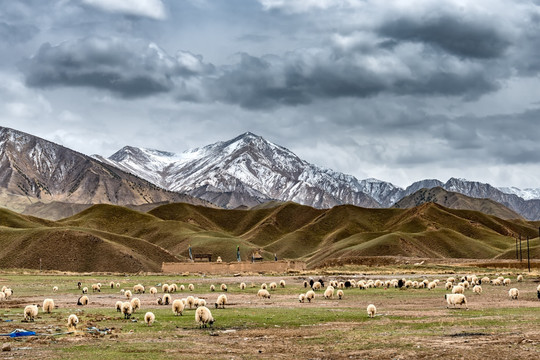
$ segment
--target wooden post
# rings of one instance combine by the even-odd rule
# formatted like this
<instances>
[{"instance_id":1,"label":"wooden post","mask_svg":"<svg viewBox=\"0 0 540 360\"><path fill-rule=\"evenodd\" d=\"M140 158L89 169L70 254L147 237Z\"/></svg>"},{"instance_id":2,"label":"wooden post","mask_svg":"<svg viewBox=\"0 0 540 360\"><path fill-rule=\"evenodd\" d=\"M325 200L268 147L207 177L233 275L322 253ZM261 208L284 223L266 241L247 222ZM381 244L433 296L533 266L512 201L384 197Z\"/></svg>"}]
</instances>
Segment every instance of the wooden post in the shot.
<instances>
[{"instance_id":1,"label":"wooden post","mask_svg":"<svg viewBox=\"0 0 540 360\"><path fill-rule=\"evenodd\" d=\"M518 248L518 238L516 234L515 241L515 245L516 261L520 260L519 259Z\"/></svg>"},{"instance_id":2,"label":"wooden post","mask_svg":"<svg viewBox=\"0 0 540 360\"><path fill-rule=\"evenodd\" d=\"M530 265L530 259L529 242L529 236L527 236L527 251L528 267L528 272L531 272Z\"/></svg>"},{"instance_id":3,"label":"wooden post","mask_svg":"<svg viewBox=\"0 0 540 360\"><path fill-rule=\"evenodd\" d=\"M42 258L40 258L39 261L39 271L41 274L42 268Z\"/></svg>"},{"instance_id":4,"label":"wooden post","mask_svg":"<svg viewBox=\"0 0 540 360\"><path fill-rule=\"evenodd\" d=\"M521 235L519 235L519 261L522 262L522 248L521 241L522 243Z\"/></svg>"}]
</instances>

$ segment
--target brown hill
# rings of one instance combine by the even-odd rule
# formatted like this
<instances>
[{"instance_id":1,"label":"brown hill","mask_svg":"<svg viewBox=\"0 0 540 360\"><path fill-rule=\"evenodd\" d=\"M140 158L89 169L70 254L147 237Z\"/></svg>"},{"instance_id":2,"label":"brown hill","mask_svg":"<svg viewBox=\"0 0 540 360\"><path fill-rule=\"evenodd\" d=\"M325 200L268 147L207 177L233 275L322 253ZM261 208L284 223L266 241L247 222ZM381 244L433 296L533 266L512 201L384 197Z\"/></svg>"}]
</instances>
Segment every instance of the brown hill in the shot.
<instances>
[{"instance_id":1,"label":"brown hill","mask_svg":"<svg viewBox=\"0 0 540 360\"><path fill-rule=\"evenodd\" d=\"M487 214L496 216L505 219L520 219L523 217L503 205L490 199L482 199L469 197L459 193L448 191L440 187L435 187L428 189L421 189L410 195L403 198L396 203L393 207L398 208L412 208L430 202L436 203L448 208L466 210L475 210Z\"/></svg>"},{"instance_id":2,"label":"brown hill","mask_svg":"<svg viewBox=\"0 0 540 360\"><path fill-rule=\"evenodd\" d=\"M212 253L215 257L220 256L226 261L236 261L236 246L240 246L242 259L247 260L254 249L262 249L263 258L272 259L275 252L279 258L303 259L313 266L333 259L382 255L442 258L511 258L516 235L536 237L538 223L522 220L507 220L475 211L450 209L434 203L428 203L409 209L369 209L346 205L323 210L286 202L276 207L256 210L223 210L181 203L161 205L147 213L112 205L95 205L71 217L55 222L20 215L4 210L0 227L1 244L0 259L1 267L37 267L40 256L48 266L76 271L120 271L159 270L161 262L187 258L187 248L191 244L194 253ZM538 239L532 239L533 253L538 251Z\"/></svg>"}]
</instances>

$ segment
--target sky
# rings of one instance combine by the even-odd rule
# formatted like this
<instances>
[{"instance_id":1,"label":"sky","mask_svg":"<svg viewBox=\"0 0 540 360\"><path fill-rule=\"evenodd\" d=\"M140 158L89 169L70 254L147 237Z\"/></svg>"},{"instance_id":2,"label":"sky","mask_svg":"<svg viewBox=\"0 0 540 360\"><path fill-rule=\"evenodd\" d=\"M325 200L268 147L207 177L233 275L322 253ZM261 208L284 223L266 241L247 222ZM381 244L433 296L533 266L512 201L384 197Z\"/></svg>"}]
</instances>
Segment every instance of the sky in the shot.
<instances>
[{"instance_id":1,"label":"sky","mask_svg":"<svg viewBox=\"0 0 540 360\"><path fill-rule=\"evenodd\" d=\"M540 0L213 0L0 0L0 124L50 140L86 154L109 156L126 145L176 152L230 139L248 130L288 149L309 162L362 178L377 178L404 187L420 179L435 178L444 181L453 176L495 185L540 188Z\"/></svg>"}]
</instances>

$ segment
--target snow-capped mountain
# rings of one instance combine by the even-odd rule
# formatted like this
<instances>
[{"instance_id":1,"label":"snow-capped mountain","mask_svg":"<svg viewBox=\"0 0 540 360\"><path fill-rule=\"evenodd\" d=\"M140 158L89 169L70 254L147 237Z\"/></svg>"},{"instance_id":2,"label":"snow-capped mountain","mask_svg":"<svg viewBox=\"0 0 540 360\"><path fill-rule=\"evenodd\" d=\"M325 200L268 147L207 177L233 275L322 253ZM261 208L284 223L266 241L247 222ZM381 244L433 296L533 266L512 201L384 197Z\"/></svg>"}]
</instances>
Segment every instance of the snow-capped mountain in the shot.
<instances>
[{"instance_id":1,"label":"snow-capped mountain","mask_svg":"<svg viewBox=\"0 0 540 360\"><path fill-rule=\"evenodd\" d=\"M288 149L272 143L259 136L248 132L228 141L219 142L200 148L189 150L178 154L156 150L126 146L107 159L97 156L98 159L127 171L169 190L183 192L212 202L222 207L233 208L243 205L252 206L270 200L289 201L320 208L326 208L341 204L350 204L366 207L390 207L404 197L412 194L421 189L438 187L474 198L488 198L501 203L529 219L540 219L540 200L525 200L514 194L508 194L488 184L452 178L445 183L435 179L427 179L416 182L404 189L387 182L375 179L359 180L355 177L311 164L301 159Z\"/></svg>"},{"instance_id":2,"label":"snow-capped mountain","mask_svg":"<svg viewBox=\"0 0 540 360\"><path fill-rule=\"evenodd\" d=\"M514 187L499 187L498 189L504 193L509 194L513 194L518 196L526 200L539 199L540 199L540 188L531 188L521 189Z\"/></svg>"},{"instance_id":3,"label":"snow-capped mountain","mask_svg":"<svg viewBox=\"0 0 540 360\"><path fill-rule=\"evenodd\" d=\"M363 191L372 184L368 181L360 182L354 177L313 165L301 159L289 150L248 132L228 141L218 143L176 154L154 150L125 147L107 159L98 158L172 191L185 192L213 202L220 206L232 208L242 205L252 206L270 200L290 201L321 208L326 208L341 204L352 204L365 207L380 207L380 203ZM379 187L382 193L391 192L391 184L381 183L371 187Z\"/></svg>"},{"instance_id":4,"label":"snow-capped mountain","mask_svg":"<svg viewBox=\"0 0 540 360\"><path fill-rule=\"evenodd\" d=\"M100 203L116 204L120 205L153 203L167 201L172 202L183 201L198 204L207 204L202 201L186 195L167 191L135 176L110 165L97 161L90 157L38 137L8 128L0 127L0 198L4 207L14 202L10 199L16 198L27 205L36 201L50 202L52 201L83 204ZM19 203L16 210L21 210L24 204Z\"/></svg>"}]
</instances>

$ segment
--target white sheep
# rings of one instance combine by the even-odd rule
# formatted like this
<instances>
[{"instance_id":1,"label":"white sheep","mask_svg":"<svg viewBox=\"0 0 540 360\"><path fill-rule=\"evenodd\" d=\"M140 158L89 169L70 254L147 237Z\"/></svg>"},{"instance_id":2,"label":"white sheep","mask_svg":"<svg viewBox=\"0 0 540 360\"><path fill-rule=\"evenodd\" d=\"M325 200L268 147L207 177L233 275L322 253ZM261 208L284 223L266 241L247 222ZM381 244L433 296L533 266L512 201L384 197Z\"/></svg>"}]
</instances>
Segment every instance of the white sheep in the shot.
<instances>
[{"instance_id":1,"label":"white sheep","mask_svg":"<svg viewBox=\"0 0 540 360\"><path fill-rule=\"evenodd\" d=\"M58 290L58 286L55 286L52 288L53 292L57 292Z\"/></svg>"},{"instance_id":2,"label":"white sheep","mask_svg":"<svg viewBox=\"0 0 540 360\"><path fill-rule=\"evenodd\" d=\"M214 319L210 311L207 307L203 306L198 308L197 309L195 313L195 320L200 327L205 327L206 329L207 325L213 326L211 325L214 323Z\"/></svg>"},{"instance_id":3,"label":"white sheep","mask_svg":"<svg viewBox=\"0 0 540 360\"><path fill-rule=\"evenodd\" d=\"M131 317L133 310L132 306L130 302L123 302L122 304L121 311L124 316L125 319L129 319Z\"/></svg>"},{"instance_id":4,"label":"white sheep","mask_svg":"<svg viewBox=\"0 0 540 360\"><path fill-rule=\"evenodd\" d=\"M306 296L305 298L305 294L300 294L298 298L300 303L304 303Z\"/></svg>"},{"instance_id":5,"label":"white sheep","mask_svg":"<svg viewBox=\"0 0 540 360\"><path fill-rule=\"evenodd\" d=\"M188 286L189 291L193 291L194 289L194 285L190 283Z\"/></svg>"},{"instance_id":6,"label":"white sheep","mask_svg":"<svg viewBox=\"0 0 540 360\"><path fill-rule=\"evenodd\" d=\"M521 275L521 274L517 276L517 282L522 282L524 280L523 275Z\"/></svg>"},{"instance_id":7,"label":"white sheep","mask_svg":"<svg viewBox=\"0 0 540 360\"><path fill-rule=\"evenodd\" d=\"M179 288L179 290L183 292L185 289L185 287L182 283Z\"/></svg>"},{"instance_id":8,"label":"white sheep","mask_svg":"<svg viewBox=\"0 0 540 360\"><path fill-rule=\"evenodd\" d=\"M89 300L88 296L84 295L82 296L78 299L77 305L88 305L89 301Z\"/></svg>"},{"instance_id":9,"label":"white sheep","mask_svg":"<svg viewBox=\"0 0 540 360\"><path fill-rule=\"evenodd\" d=\"M192 309L195 305L195 298L193 296L189 296L186 298L187 306L189 306L189 309Z\"/></svg>"},{"instance_id":10,"label":"white sheep","mask_svg":"<svg viewBox=\"0 0 540 360\"><path fill-rule=\"evenodd\" d=\"M430 281L427 285L428 290L432 290L435 289L437 284L433 281L431 283Z\"/></svg>"},{"instance_id":11,"label":"white sheep","mask_svg":"<svg viewBox=\"0 0 540 360\"><path fill-rule=\"evenodd\" d=\"M308 301L309 302L315 298L315 294L313 290L309 290L306 294L305 297Z\"/></svg>"},{"instance_id":12,"label":"white sheep","mask_svg":"<svg viewBox=\"0 0 540 360\"><path fill-rule=\"evenodd\" d=\"M144 319L146 324L150 327L155 320L155 315L151 312L147 312L145 315Z\"/></svg>"},{"instance_id":13,"label":"white sheep","mask_svg":"<svg viewBox=\"0 0 540 360\"><path fill-rule=\"evenodd\" d=\"M322 286L320 282L318 280L316 283L315 281L312 287L313 290L320 290Z\"/></svg>"},{"instance_id":14,"label":"white sheep","mask_svg":"<svg viewBox=\"0 0 540 360\"><path fill-rule=\"evenodd\" d=\"M454 283L456 281L454 277L450 277L447 279L447 283L448 282Z\"/></svg>"},{"instance_id":15,"label":"white sheep","mask_svg":"<svg viewBox=\"0 0 540 360\"><path fill-rule=\"evenodd\" d=\"M270 297L270 293L265 289L259 289L258 293L257 294L258 297L267 298L269 299Z\"/></svg>"},{"instance_id":16,"label":"white sheep","mask_svg":"<svg viewBox=\"0 0 540 360\"><path fill-rule=\"evenodd\" d=\"M167 293L166 295L165 293L162 300L164 305L169 305L171 302L171 295Z\"/></svg>"},{"instance_id":17,"label":"white sheep","mask_svg":"<svg viewBox=\"0 0 540 360\"><path fill-rule=\"evenodd\" d=\"M196 307L205 306L207 305L205 304L207 304L205 299L196 299L195 303Z\"/></svg>"},{"instance_id":18,"label":"white sheep","mask_svg":"<svg viewBox=\"0 0 540 360\"><path fill-rule=\"evenodd\" d=\"M172 310L174 314L178 316L178 315L183 316L184 304L180 299L177 299L173 301L172 306Z\"/></svg>"},{"instance_id":19,"label":"white sheep","mask_svg":"<svg viewBox=\"0 0 540 360\"><path fill-rule=\"evenodd\" d=\"M42 306L43 312L50 313L51 313L54 308L54 300L52 299L45 299Z\"/></svg>"},{"instance_id":20,"label":"white sheep","mask_svg":"<svg viewBox=\"0 0 540 360\"><path fill-rule=\"evenodd\" d=\"M12 295L13 294L13 290L10 288L6 288L3 292L5 296L5 298L6 300L10 298Z\"/></svg>"},{"instance_id":21,"label":"white sheep","mask_svg":"<svg viewBox=\"0 0 540 360\"><path fill-rule=\"evenodd\" d=\"M5 293L4 292L0 292L0 301L2 301L6 299Z\"/></svg>"},{"instance_id":22,"label":"white sheep","mask_svg":"<svg viewBox=\"0 0 540 360\"><path fill-rule=\"evenodd\" d=\"M465 289L461 285L457 285L452 288L452 293L455 294L463 294Z\"/></svg>"},{"instance_id":23,"label":"white sheep","mask_svg":"<svg viewBox=\"0 0 540 360\"><path fill-rule=\"evenodd\" d=\"M334 292L334 288L332 286L328 286L323 295L325 299L333 298Z\"/></svg>"},{"instance_id":24,"label":"white sheep","mask_svg":"<svg viewBox=\"0 0 540 360\"><path fill-rule=\"evenodd\" d=\"M120 287L120 283L117 282L116 284L116 288L119 288Z\"/></svg>"},{"instance_id":25,"label":"white sheep","mask_svg":"<svg viewBox=\"0 0 540 360\"><path fill-rule=\"evenodd\" d=\"M222 258L219 256L218 255L216 262L218 263L222 263Z\"/></svg>"},{"instance_id":26,"label":"white sheep","mask_svg":"<svg viewBox=\"0 0 540 360\"><path fill-rule=\"evenodd\" d=\"M310 285L309 284L307 280L304 280L303 283L303 287L306 288Z\"/></svg>"},{"instance_id":27,"label":"white sheep","mask_svg":"<svg viewBox=\"0 0 540 360\"><path fill-rule=\"evenodd\" d=\"M142 294L140 293L145 293L145 288L142 284L138 284L133 287L133 293Z\"/></svg>"},{"instance_id":28,"label":"white sheep","mask_svg":"<svg viewBox=\"0 0 540 360\"><path fill-rule=\"evenodd\" d=\"M375 305L371 304L370 303L367 307L367 313L370 318L373 318L375 315L377 310L376 309Z\"/></svg>"},{"instance_id":29,"label":"white sheep","mask_svg":"<svg viewBox=\"0 0 540 360\"><path fill-rule=\"evenodd\" d=\"M212 284L210 287L210 291L213 292L215 291L215 286Z\"/></svg>"},{"instance_id":30,"label":"white sheep","mask_svg":"<svg viewBox=\"0 0 540 360\"><path fill-rule=\"evenodd\" d=\"M280 280L279 283L279 284L282 288L286 288L285 287L286 284L284 280Z\"/></svg>"},{"instance_id":31,"label":"white sheep","mask_svg":"<svg viewBox=\"0 0 540 360\"><path fill-rule=\"evenodd\" d=\"M136 312L141 307L141 303L139 298L134 298L129 302L131 303L133 312Z\"/></svg>"},{"instance_id":32,"label":"white sheep","mask_svg":"<svg viewBox=\"0 0 540 360\"><path fill-rule=\"evenodd\" d=\"M149 289L149 293L153 295L156 295L157 293L157 289L156 287L152 287Z\"/></svg>"},{"instance_id":33,"label":"white sheep","mask_svg":"<svg viewBox=\"0 0 540 360\"><path fill-rule=\"evenodd\" d=\"M38 313L38 309L37 305L29 305L25 307L24 312L24 319L27 321L34 321L35 317L37 317Z\"/></svg>"},{"instance_id":34,"label":"white sheep","mask_svg":"<svg viewBox=\"0 0 540 360\"><path fill-rule=\"evenodd\" d=\"M162 285L162 292L164 293L168 293L169 291L169 285L165 283L165 284Z\"/></svg>"},{"instance_id":35,"label":"white sheep","mask_svg":"<svg viewBox=\"0 0 540 360\"><path fill-rule=\"evenodd\" d=\"M87 294L88 292L88 287L83 287L82 292L83 294Z\"/></svg>"},{"instance_id":36,"label":"white sheep","mask_svg":"<svg viewBox=\"0 0 540 360\"><path fill-rule=\"evenodd\" d=\"M240 282L240 288L241 290L245 290L246 289L246 285L243 281L241 284Z\"/></svg>"},{"instance_id":37,"label":"white sheep","mask_svg":"<svg viewBox=\"0 0 540 360\"><path fill-rule=\"evenodd\" d=\"M227 289L227 285L223 283L222 283L220 287L221 289L221 291L225 291L226 293Z\"/></svg>"},{"instance_id":38,"label":"white sheep","mask_svg":"<svg viewBox=\"0 0 540 360\"><path fill-rule=\"evenodd\" d=\"M471 286L470 285L469 281L466 280L462 282L461 285L462 286L466 289L467 289Z\"/></svg>"},{"instance_id":39,"label":"white sheep","mask_svg":"<svg viewBox=\"0 0 540 360\"><path fill-rule=\"evenodd\" d=\"M516 288L511 288L508 293L511 299L513 300L517 300L519 295L519 290Z\"/></svg>"},{"instance_id":40,"label":"white sheep","mask_svg":"<svg viewBox=\"0 0 540 360\"><path fill-rule=\"evenodd\" d=\"M270 283L269 286L270 290L275 290L277 288L277 284L274 282Z\"/></svg>"},{"instance_id":41,"label":"white sheep","mask_svg":"<svg viewBox=\"0 0 540 360\"><path fill-rule=\"evenodd\" d=\"M115 285L114 281L110 281L109 285L111 289L114 289Z\"/></svg>"},{"instance_id":42,"label":"white sheep","mask_svg":"<svg viewBox=\"0 0 540 360\"><path fill-rule=\"evenodd\" d=\"M451 290L453 287L453 283L451 282L446 282L445 287L446 290Z\"/></svg>"},{"instance_id":43,"label":"white sheep","mask_svg":"<svg viewBox=\"0 0 540 360\"><path fill-rule=\"evenodd\" d=\"M170 284L169 287L168 291L169 293L173 293L177 291L178 291L178 287L177 284L173 283L174 284Z\"/></svg>"},{"instance_id":44,"label":"white sheep","mask_svg":"<svg viewBox=\"0 0 540 360\"><path fill-rule=\"evenodd\" d=\"M509 286L511 283L511 279L507 278L506 277L503 281L503 285L505 286Z\"/></svg>"},{"instance_id":45,"label":"white sheep","mask_svg":"<svg viewBox=\"0 0 540 360\"><path fill-rule=\"evenodd\" d=\"M99 283L95 284L92 284L92 288L93 292L100 292L101 287Z\"/></svg>"},{"instance_id":46,"label":"white sheep","mask_svg":"<svg viewBox=\"0 0 540 360\"><path fill-rule=\"evenodd\" d=\"M215 302L215 306L216 310L220 305L224 310L225 305L227 302L227 296L225 294L221 294L217 299L216 304Z\"/></svg>"},{"instance_id":47,"label":"white sheep","mask_svg":"<svg viewBox=\"0 0 540 360\"><path fill-rule=\"evenodd\" d=\"M121 301L117 301L115 305L117 312L121 312L122 311L121 309L123 302Z\"/></svg>"},{"instance_id":48,"label":"white sheep","mask_svg":"<svg viewBox=\"0 0 540 360\"><path fill-rule=\"evenodd\" d=\"M79 323L79 319L78 318L75 314L70 314L72 315L69 315L67 324L68 330L69 331L73 331L75 330L78 323Z\"/></svg>"},{"instance_id":49,"label":"white sheep","mask_svg":"<svg viewBox=\"0 0 540 360\"><path fill-rule=\"evenodd\" d=\"M479 285L475 285L473 288L473 292L479 295L482 293L482 287Z\"/></svg>"},{"instance_id":50,"label":"white sheep","mask_svg":"<svg viewBox=\"0 0 540 360\"><path fill-rule=\"evenodd\" d=\"M445 298L447 302L447 309L452 304L454 308L457 305L465 305L466 309L468 309L467 302L465 295L457 293L458 294L454 293L455 294L445 294Z\"/></svg>"},{"instance_id":51,"label":"white sheep","mask_svg":"<svg viewBox=\"0 0 540 360\"><path fill-rule=\"evenodd\" d=\"M260 288L264 290L266 290L268 287L269 286L265 283L262 283Z\"/></svg>"},{"instance_id":52,"label":"white sheep","mask_svg":"<svg viewBox=\"0 0 540 360\"><path fill-rule=\"evenodd\" d=\"M343 290L341 289L340 288L337 292L337 296L340 301L343 298L344 294Z\"/></svg>"},{"instance_id":53,"label":"white sheep","mask_svg":"<svg viewBox=\"0 0 540 360\"><path fill-rule=\"evenodd\" d=\"M132 292L130 290L126 290L124 293L124 295L128 300L131 299L132 295Z\"/></svg>"},{"instance_id":54,"label":"white sheep","mask_svg":"<svg viewBox=\"0 0 540 360\"><path fill-rule=\"evenodd\" d=\"M485 283L486 284L490 283L490 278L486 276L485 276L480 279L480 280L483 285Z\"/></svg>"}]
</instances>

